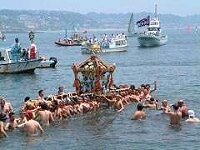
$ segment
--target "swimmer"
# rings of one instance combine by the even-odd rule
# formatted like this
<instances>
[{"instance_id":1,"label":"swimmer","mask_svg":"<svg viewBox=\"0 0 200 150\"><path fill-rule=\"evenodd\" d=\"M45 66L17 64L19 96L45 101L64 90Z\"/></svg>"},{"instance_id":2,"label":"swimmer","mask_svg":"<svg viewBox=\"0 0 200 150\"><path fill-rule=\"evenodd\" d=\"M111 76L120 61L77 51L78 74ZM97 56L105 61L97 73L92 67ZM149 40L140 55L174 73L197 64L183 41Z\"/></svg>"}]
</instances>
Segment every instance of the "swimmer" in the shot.
<instances>
[{"instance_id":1,"label":"swimmer","mask_svg":"<svg viewBox=\"0 0 200 150\"><path fill-rule=\"evenodd\" d=\"M54 121L53 115L52 114L48 109L48 107L46 103L42 103L41 105L40 103L41 109L36 113L36 117L34 118L39 118L39 120L38 120L41 125L44 126L49 126L50 123Z\"/></svg>"},{"instance_id":2,"label":"swimmer","mask_svg":"<svg viewBox=\"0 0 200 150\"><path fill-rule=\"evenodd\" d=\"M186 122L191 123L199 123L200 122L199 118L196 118L195 116L195 112L192 110L190 110L188 111L189 117L186 121Z\"/></svg>"},{"instance_id":3,"label":"swimmer","mask_svg":"<svg viewBox=\"0 0 200 150\"><path fill-rule=\"evenodd\" d=\"M13 111L12 105L8 102L7 103L3 97L0 97L0 113L5 113L3 114L9 115L9 113Z\"/></svg>"},{"instance_id":4,"label":"swimmer","mask_svg":"<svg viewBox=\"0 0 200 150\"><path fill-rule=\"evenodd\" d=\"M167 113L169 117L170 121L170 125L180 125L180 123L182 116L181 111L180 113L178 105L172 105L174 110L173 112L169 112Z\"/></svg>"},{"instance_id":5,"label":"swimmer","mask_svg":"<svg viewBox=\"0 0 200 150\"><path fill-rule=\"evenodd\" d=\"M132 120L141 120L146 118L146 115L144 111L143 110L144 107L143 106L140 102L137 106L137 110L134 114L132 118Z\"/></svg>"},{"instance_id":6,"label":"swimmer","mask_svg":"<svg viewBox=\"0 0 200 150\"><path fill-rule=\"evenodd\" d=\"M38 122L34 120L33 119L33 115L31 111L27 111L25 115L27 119L27 122L21 124L16 127L21 128L29 135L38 135L39 131L38 133L39 130L41 134L42 133L44 132L42 128Z\"/></svg>"}]
</instances>

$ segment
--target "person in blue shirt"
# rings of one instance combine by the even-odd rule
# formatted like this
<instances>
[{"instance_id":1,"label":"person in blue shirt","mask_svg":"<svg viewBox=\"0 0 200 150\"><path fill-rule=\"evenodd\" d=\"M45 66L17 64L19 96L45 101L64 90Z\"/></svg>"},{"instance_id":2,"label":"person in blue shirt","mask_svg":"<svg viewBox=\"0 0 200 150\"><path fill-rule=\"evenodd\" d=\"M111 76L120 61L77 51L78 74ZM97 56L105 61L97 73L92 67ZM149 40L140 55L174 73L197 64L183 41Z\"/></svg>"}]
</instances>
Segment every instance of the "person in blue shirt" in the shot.
<instances>
[{"instance_id":1,"label":"person in blue shirt","mask_svg":"<svg viewBox=\"0 0 200 150\"><path fill-rule=\"evenodd\" d=\"M15 38L15 44L12 46L11 51L13 61L18 61L20 59L21 49L21 44L19 43L19 39L17 38Z\"/></svg>"}]
</instances>

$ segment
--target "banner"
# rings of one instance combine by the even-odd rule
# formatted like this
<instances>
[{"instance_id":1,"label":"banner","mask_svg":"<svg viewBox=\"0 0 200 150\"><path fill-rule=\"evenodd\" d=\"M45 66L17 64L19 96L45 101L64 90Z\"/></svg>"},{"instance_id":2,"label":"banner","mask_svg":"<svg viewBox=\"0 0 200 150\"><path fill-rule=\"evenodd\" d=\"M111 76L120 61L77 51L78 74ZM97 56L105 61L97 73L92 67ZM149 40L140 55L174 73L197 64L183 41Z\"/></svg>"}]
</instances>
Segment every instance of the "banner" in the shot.
<instances>
[{"instance_id":1,"label":"banner","mask_svg":"<svg viewBox=\"0 0 200 150\"><path fill-rule=\"evenodd\" d=\"M147 17L140 20L136 22L136 24L138 27L142 27L150 24L150 16L147 16Z\"/></svg>"}]
</instances>

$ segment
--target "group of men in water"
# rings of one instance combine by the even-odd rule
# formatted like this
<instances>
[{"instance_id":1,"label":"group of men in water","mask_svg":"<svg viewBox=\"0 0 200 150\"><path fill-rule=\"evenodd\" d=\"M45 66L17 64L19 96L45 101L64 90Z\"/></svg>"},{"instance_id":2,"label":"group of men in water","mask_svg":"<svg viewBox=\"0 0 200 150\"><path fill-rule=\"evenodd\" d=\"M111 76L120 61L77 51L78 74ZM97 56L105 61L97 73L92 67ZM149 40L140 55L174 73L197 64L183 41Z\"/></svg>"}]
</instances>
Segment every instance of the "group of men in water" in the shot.
<instances>
[{"instance_id":1,"label":"group of men in water","mask_svg":"<svg viewBox=\"0 0 200 150\"><path fill-rule=\"evenodd\" d=\"M29 135L37 135L44 132L43 128L45 128L55 121L60 120L66 119L73 116L86 113L95 111L103 107L107 107L112 108L118 112L121 112L128 105L132 103L137 103L137 109L134 113L131 119L136 120L141 120L146 118L146 115L144 109L160 110L163 113L169 116L170 125L180 125L183 117L187 122L200 122L199 118L196 118L193 110L189 110L183 100L179 100L176 104L170 106L167 100L163 100L161 103L157 100L152 97L152 92L156 91L156 81L154 84L154 89L151 89L149 84L142 84L138 89L133 85L130 86L126 85L122 85L118 86L114 85L109 89L109 92L105 93L86 93L79 96L75 93L65 93L63 87L59 87L56 94L45 97L43 90L39 90L37 99L31 99L30 97L26 97L22 106L20 109L19 117L16 117L11 104L2 97L0 99L0 137L7 137L7 131L13 130L19 128Z\"/></svg>"}]
</instances>

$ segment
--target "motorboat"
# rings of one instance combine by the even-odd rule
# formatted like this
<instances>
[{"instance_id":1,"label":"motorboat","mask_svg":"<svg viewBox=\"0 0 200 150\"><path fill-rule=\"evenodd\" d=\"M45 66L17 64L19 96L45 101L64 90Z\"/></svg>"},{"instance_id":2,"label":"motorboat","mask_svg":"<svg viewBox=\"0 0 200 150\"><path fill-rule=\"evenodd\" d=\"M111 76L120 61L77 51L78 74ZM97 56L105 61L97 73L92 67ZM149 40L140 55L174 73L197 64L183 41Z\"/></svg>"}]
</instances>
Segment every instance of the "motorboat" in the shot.
<instances>
[{"instance_id":1,"label":"motorboat","mask_svg":"<svg viewBox=\"0 0 200 150\"><path fill-rule=\"evenodd\" d=\"M60 46L80 46L83 44L81 42L73 39L62 39L64 40L59 40L54 43Z\"/></svg>"},{"instance_id":2,"label":"motorboat","mask_svg":"<svg viewBox=\"0 0 200 150\"><path fill-rule=\"evenodd\" d=\"M166 35L163 33L162 32L159 20L157 14L157 4L155 7L155 17L151 19L150 20L150 16L146 17L148 18L143 18L143 19L137 22L138 27L147 26L147 29L144 31L138 34L138 41L140 45L140 46L144 47L148 47L159 46L163 45L167 43L168 39L167 35Z\"/></svg>"},{"instance_id":3,"label":"motorboat","mask_svg":"<svg viewBox=\"0 0 200 150\"><path fill-rule=\"evenodd\" d=\"M8 49L4 49L0 50L0 72L1 74L16 73L33 73L36 68L40 63L42 60L41 58L37 59L38 58L34 59L25 59L21 57L20 59L16 61L17 60L13 60L11 50L11 48L6 48Z\"/></svg>"},{"instance_id":4,"label":"motorboat","mask_svg":"<svg viewBox=\"0 0 200 150\"><path fill-rule=\"evenodd\" d=\"M51 57L48 59L45 57L41 57L42 61L40 63L37 67L38 68L55 68L57 63L57 58L53 57Z\"/></svg>"},{"instance_id":5,"label":"motorboat","mask_svg":"<svg viewBox=\"0 0 200 150\"><path fill-rule=\"evenodd\" d=\"M82 35L78 32L74 32L71 36L72 37L68 37L68 34L66 29L65 31L65 35L64 39L60 39L54 43L57 45L62 46L82 46L82 42L84 42L83 36L80 36Z\"/></svg>"}]
</instances>

